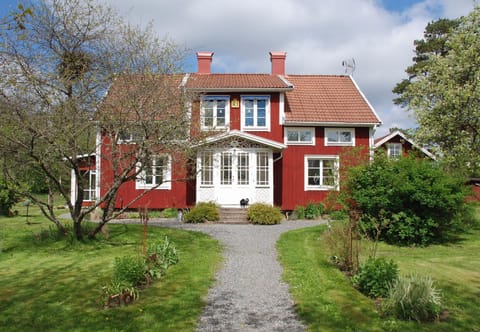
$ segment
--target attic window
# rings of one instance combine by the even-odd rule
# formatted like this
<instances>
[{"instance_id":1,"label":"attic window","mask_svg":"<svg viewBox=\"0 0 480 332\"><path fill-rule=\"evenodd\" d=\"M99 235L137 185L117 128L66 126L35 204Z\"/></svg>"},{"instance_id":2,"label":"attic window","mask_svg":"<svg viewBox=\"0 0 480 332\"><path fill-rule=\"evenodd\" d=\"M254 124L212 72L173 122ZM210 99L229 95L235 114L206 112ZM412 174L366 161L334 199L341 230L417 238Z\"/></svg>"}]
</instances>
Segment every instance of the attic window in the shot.
<instances>
[{"instance_id":1,"label":"attic window","mask_svg":"<svg viewBox=\"0 0 480 332\"><path fill-rule=\"evenodd\" d=\"M402 144L400 143L388 143L387 146L387 154L388 158L397 159L401 157L402 155Z\"/></svg>"},{"instance_id":2,"label":"attic window","mask_svg":"<svg viewBox=\"0 0 480 332\"><path fill-rule=\"evenodd\" d=\"M325 146L355 146L355 132L354 128L325 128Z\"/></svg>"}]
</instances>

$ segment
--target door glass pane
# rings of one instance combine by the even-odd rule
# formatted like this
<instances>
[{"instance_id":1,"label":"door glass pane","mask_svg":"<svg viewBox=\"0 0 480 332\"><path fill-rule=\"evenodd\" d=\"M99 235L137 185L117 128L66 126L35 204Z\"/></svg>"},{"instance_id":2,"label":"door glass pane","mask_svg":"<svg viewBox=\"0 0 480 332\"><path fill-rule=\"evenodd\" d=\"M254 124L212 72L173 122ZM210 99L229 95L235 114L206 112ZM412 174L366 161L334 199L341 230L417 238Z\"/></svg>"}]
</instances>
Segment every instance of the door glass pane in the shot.
<instances>
[{"instance_id":1,"label":"door glass pane","mask_svg":"<svg viewBox=\"0 0 480 332\"><path fill-rule=\"evenodd\" d=\"M241 185L248 185L249 183L249 157L248 153L242 152L238 154L237 159L237 168L238 184Z\"/></svg>"},{"instance_id":2,"label":"door glass pane","mask_svg":"<svg viewBox=\"0 0 480 332\"><path fill-rule=\"evenodd\" d=\"M257 185L269 185L269 164L268 153L266 152L258 152L257 155L257 166L256 164L257 169L256 173L257 177Z\"/></svg>"},{"instance_id":3,"label":"door glass pane","mask_svg":"<svg viewBox=\"0 0 480 332\"><path fill-rule=\"evenodd\" d=\"M231 185L232 183L232 154L229 152L223 152L221 155L221 184L224 185Z\"/></svg>"}]
</instances>

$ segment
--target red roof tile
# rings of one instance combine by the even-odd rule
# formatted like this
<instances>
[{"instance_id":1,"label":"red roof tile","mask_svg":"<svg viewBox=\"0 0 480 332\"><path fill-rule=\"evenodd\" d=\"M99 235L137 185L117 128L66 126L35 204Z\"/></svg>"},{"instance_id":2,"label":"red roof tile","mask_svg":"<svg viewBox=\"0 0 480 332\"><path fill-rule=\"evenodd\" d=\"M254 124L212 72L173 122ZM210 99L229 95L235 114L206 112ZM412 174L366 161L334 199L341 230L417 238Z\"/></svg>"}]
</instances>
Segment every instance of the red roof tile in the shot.
<instances>
[{"instance_id":1,"label":"red roof tile","mask_svg":"<svg viewBox=\"0 0 480 332\"><path fill-rule=\"evenodd\" d=\"M190 74L185 86L188 89L205 91L212 90L239 90L244 89L245 91L252 90L284 90L292 88L288 84L277 75L263 74Z\"/></svg>"},{"instance_id":2,"label":"red roof tile","mask_svg":"<svg viewBox=\"0 0 480 332\"><path fill-rule=\"evenodd\" d=\"M380 120L357 87L354 81L348 76L312 75L289 75L285 78L294 85L294 90L286 92L286 108L285 110L286 122L300 123L304 122L311 123L360 124L380 124Z\"/></svg>"}]
</instances>

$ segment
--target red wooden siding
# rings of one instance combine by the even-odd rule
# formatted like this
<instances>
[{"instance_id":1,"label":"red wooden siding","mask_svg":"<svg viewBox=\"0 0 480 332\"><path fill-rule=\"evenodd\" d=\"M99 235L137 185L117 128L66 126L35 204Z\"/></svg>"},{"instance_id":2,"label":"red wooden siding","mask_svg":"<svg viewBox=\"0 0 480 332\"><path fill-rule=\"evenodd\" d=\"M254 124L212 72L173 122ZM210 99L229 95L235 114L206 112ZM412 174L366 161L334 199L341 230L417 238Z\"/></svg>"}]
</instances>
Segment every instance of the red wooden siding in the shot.
<instances>
[{"instance_id":1,"label":"red wooden siding","mask_svg":"<svg viewBox=\"0 0 480 332\"><path fill-rule=\"evenodd\" d=\"M352 149L348 147L325 146L324 135L324 128L317 127L315 132L316 138L316 146L290 146L283 152L282 167L282 180L280 182L281 186L276 186L274 191L281 191L281 200L278 199L274 202L281 205L282 210L292 210L298 205L305 205L311 202L317 202L324 201L330 191L304 191L305 172L304 157L306 155L340 156L345 149ZM369 149L369 128L355 128L355 141L356 147L362 146L366 148L360 153L368 153Z\"/></svg>"}]
</instances>

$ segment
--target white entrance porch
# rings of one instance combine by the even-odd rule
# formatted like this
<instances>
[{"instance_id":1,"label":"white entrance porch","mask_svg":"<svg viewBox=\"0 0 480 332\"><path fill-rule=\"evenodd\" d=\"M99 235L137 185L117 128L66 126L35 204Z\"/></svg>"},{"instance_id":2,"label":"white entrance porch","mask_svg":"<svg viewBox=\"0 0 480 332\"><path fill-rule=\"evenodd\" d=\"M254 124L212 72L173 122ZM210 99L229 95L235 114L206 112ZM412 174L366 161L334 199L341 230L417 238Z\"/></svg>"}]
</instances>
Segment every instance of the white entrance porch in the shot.
<instances>
[{"instance_id":1,"label":"white entrance porch","mask_svg":"<svg viewBox=\"0 0 480 332\"><path fill-rule=\"evenodd\" d=\"M283 149L282 144L237 131L233 131L214 137L198 151L197 160L196 202L213 201L223 207L240 207L240 200L248 199L250 204L259 202L273 205L274 195L273 170L273 152Z\"/></svg>"}]
</instances>

